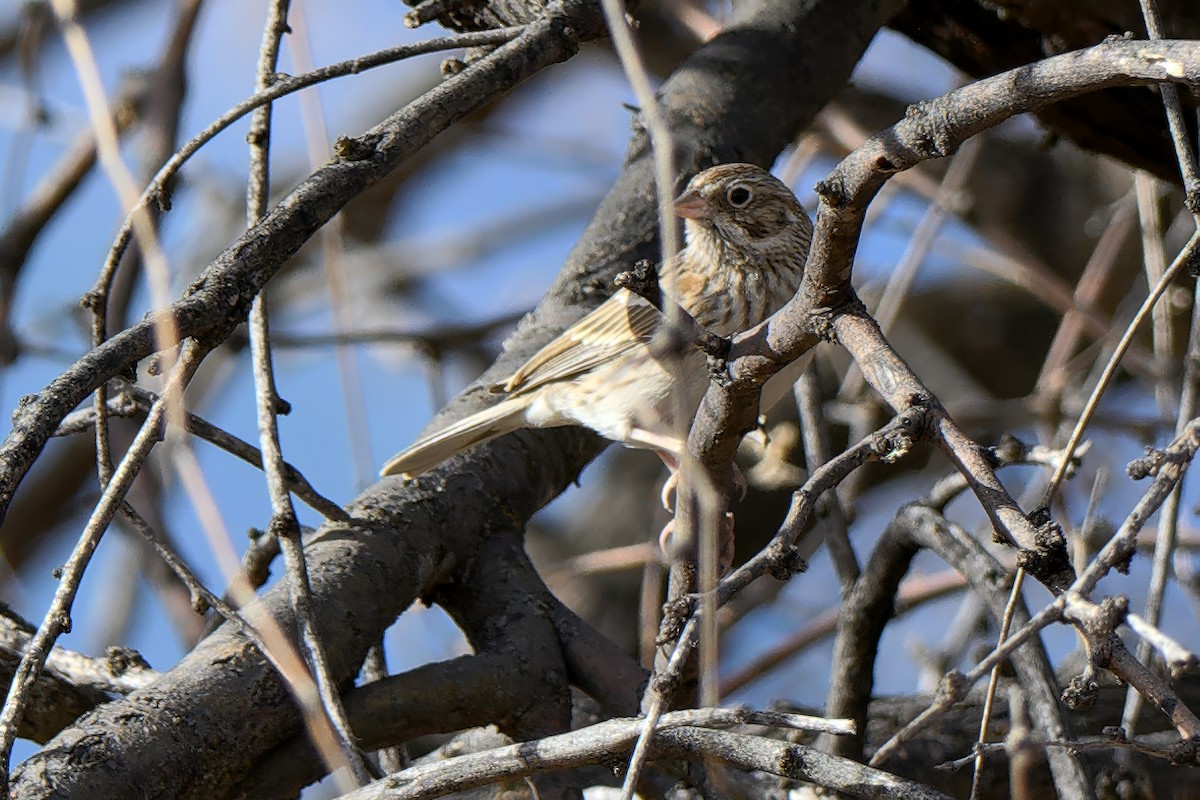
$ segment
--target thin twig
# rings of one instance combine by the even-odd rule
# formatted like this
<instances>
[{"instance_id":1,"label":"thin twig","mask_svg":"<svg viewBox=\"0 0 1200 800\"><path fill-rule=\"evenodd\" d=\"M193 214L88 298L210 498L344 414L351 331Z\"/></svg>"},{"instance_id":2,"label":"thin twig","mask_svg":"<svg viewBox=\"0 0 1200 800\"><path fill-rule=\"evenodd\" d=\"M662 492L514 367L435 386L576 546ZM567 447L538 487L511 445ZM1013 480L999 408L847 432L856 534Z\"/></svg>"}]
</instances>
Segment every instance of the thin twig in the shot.
<instances>
[{"instance_id":1,"label":"thin twig","mask_svg":"<svg viewBox=\"0 0 1200 800\"><path fill-rule=\"evenodd\" d=\"M158 442L168 406L177 399L198 368L206 350L193 344L184 348L168 377L163 396L155 405L105 488L68 560L61 569L61 576L51 605L14 674L0 718L0 794L8 791L9 761L17 729L32 687L56 639L71 628L71 608L85 570L103 535L119 508L121 502L153 446Z\"/></svg>"},{"instance_id":2,"label":"thin twig","mask_svg":"<svg viewBox=\"0 0 1200 800\"><path fill-rule=\"evenodd\" d=\"M1137 203L1143 266L1146 277L1147 286L1154 286L1159 282L1167 266L1163 237L1164 233L1160 210L1161 182L1144 172L1138 171L1134 173L1135 194ZM1166 302L1154 305L1151 317L1152 348L1155 360L1160 366L1155 377L1153 391L1160 414L1169 418L1175 394L1171 391L1172 371L1161 366L1172 363L1174 335L1171 312Z\"/></svg>"},{"instance_id":3,"label":"thin twig","mask_svg":"<svg viewBox=\"0 0 1200 800\"><path fill-rule=\"evenodd\" d=\"M1188 132L1177 88L1173 83L1161 82L1157 85L1162 97L1175 150L1183 181L1187 208L1191 211L1198 227L1200 227L1200 168L1197 163L1197 154L1188 140ZM1162 40L1165 35L1160 13L1155 0L1140 0L1140 5L1150 40Z\"/></svg>"},{"instance_id":4,"label":"thin twig","mask_svg":"<svg viewBox=\"0 0 1200 800\"><path fill-rule=\"evenodd\" d=\"M1160 620L1166 586L1169 575L1169 562L1175 551L1182 486L1180 481L1165 501L1160 519L1160 533L1156 539L1144 613L1149 624L1154 627ZM1187 130L1177 88L1171 84L1159 84L1184 185L1186 206L1192 213L1196 226L1200 229L1200 171L1197 166L1196 152L1187 139ZM1193 292L1193 305L1183 380L1176 421L1176 435L1182 434L1187 421L1195 415L1200 382L1197 361L1200 356L1200 286ZM1122 728L1127 738L1134 738L1143 702L1142 696L1131 686L1128 691L1122 717ZM1164 35L1160 13L1154 0L1139 0L1150 39L1161 39ZM1144 636L1137 649L1138 660L1148 663L1152 650L1152 641ZM1161 252L1161 238L1153 243L1155 252Z\"/></svg>"},{"instance_id":5,"label":"thin twig","mask_svg":"<svg viewBox=\"0 0 1200 800\"><path fill-rule=\"evenodd\" d=\"M186 431L226 451L258 469L263 469L262 453L258 448L233 434L218 427L189 411L184 420ZM327 519L340 522L348 522L352 519L343 507L318 492L293 465L285 463L287 485L290 491ZM148 411L160 397L149 391L118 379L115 383L120 394L113 400L119 405L122 396L130 396L142 411ZM94 422L94 413L90 417Z\"/></svg>"},{"instance_id":6,"label":"thin twig","mask_svg":"<svg viewBox=\"0 0 1200 800\"><path fill-rule=\"evenodd\" d=\"M1136 614L1128 614L1125 619L1129 626L1143 641L1146 645L1158 652L1173 675L1195 669L1199 662L1196 655L1173 638L1167 635L1153 624ZM1139 658L1144 663L1148 658Z\"/></svg>"},{"instance_id":7,"label":"thin twig","mask_svg":"<svg viewBox=\"0 0 1200 800\"><path fill-rule=\"evenodd\" d=\"M1178 764L1183 747L1177 745L1158 747L1139 742L1129 741L1117 738L1087 737L1068 741L1041 740L1037 743L1040 748L1059 748L1081 753L1092 752L1131 751L1170 762L1174 765ZM957 769L973 762L974 754L935 765L934 769L943 770ZM982 746L982 750L988 753L998 753L1003 751L1007 745L1000 743L990 743Z\"/></svg>"},{"instance_id":8,"label":"thin twig","mask_svg":"<svg viewBox=\"0 0 1200 800\"><path fill-rule=\"evenodd\" d=\"M341 770L333 771L343 793L370 782L370 773L363 757L357 748L316 628L308 576L300 529L287 484L285 464L280 443L277 416L283 404L277 393L271 354L266 292L259 292L251 306L249 325L259 435L272 512L269 532L279 541L288 571L291 602L299 624L301 650L315 680L321 704L302 707L310 730L329 725L331 735L313 737L313 742L331 770L345 762L350 768L350 777ZM247 229L256 225L268 211L272 104L256 109L251 121L249 178L247 190ZM276 0L270 4L262 36L255 85L256 91L262 91L274 81L281 39L288 29L289 0ZM326 752L325 747L329 737L337 740L340 752Z\"/></svg>"},{"instance_id":9,"label":"thin twig","mask_svg":"<svg viewBox=\"0 0 1200 800\"><path fill-rule=\"evenodd\" d=\"M388 679L389 674L386 659L385 643L382 639L369 649L361 671L361 685L366 686ZM381 748L377 753L380 769L385 773L398 772L410 766L411 762L407 747L403 744Z\"/></svg>"},{"instance_id":10,"label":"thin twig","mask_svg":"<svg viewBox=\"0 0 1200 800\"><path fill-rule=\"evenodd\" d=\"M1009 780L1011 800L1034 800L1033 781L1034 773L1042 748L1035 740L1024 695L1020 686L1014 683L1009 688L1009 713L1011 721L1010 729L1004 743L1004 748L1009 760ZM976 777L973 781L973 788L978 781L980 766L977 766ZM982 748L978 754L977 765L982 765Z\"/></svg>"},{"instance_id":11,"label":"thin twig","mask_svg":"<svg viewBox=\"0 0 1200 800\"><path fill-rule=\"evenodd\" d=\"M680 549L685 552L691 549L687 543L699 541L699 570L700 589L710 612L702 617L709 625L701 638L700 695L702 705L715 705L717 652L716 609L709 589L717 583L717 517L724 513L723 499L703 476L697 476L690 456L685 451L678 475L679 482L674 537L685 544ZM614 48L640 105L653 151L656 199L663 264L680 250L679 225L672 207L675 182L674 148L672 138L635 43L624 5L620 0L601 0L601 6ZM648 751L648 739L666 701L664 693L658 691L663 685L652 680L646 692L655 694L646 713L646 725L631 758L622 789L622 800L631 800ZM683 572L690 572L690 565L672 569L671 592L680 593L691 590ZM678 408L674 418L686 426L690 415L683 406L683 395L677 393L674 399ZM692 531L689 510L693 497L699 506L700 531ZM664 311L669 324L674 325L679 315L674 303ZM675 286L666 286L667 294L675 294Z\"/></svg>"},{"instance_id":12,"label":"thin twig","mask_svg":"<svg viewBox=\"0 0 1200 800\"><path fill-rule=\"evenodd\" d=\"M370 434L366 424L368 420L358 348L337 344L334 350L355 480L354 484L357 491L365 489L376 475L371 459ZM342 214L335 214L317 234L326 280L335 331L340 333L353 331L354 314L350 306L349 277L345 261L345 234ZM319 86L300 95L300 106L310 167L315 170L327 161L330 150L329 136L324 117ZM298 6L293 14L291 48L292 58L298 69L311 72L313 60L310 45L307 22L302 6Z\"/></svg>"},{"instance_id":13,"label":"thin twig","mask_svg":"<svg viewBox=\"0 0 1200 800\"><path fill-rule=\"evenodd\" d=\"M801 569L792 552L792 546L822 494L836 486L845 476L864 463L905 451L911 443L911 431L919 426L915 420L921 412L912 410L895 418L882 429L827 463L811 475L806 484L794 493L792 506L785 521L770 543L753 558L720 581L712 595L712 603L700 603L682 625L667 663L656 670L643 702L643 728L629 763L644 763L649 754L650 743L648 735L664 712L666 700L695 648L702 625L700 618L710 609L722 605L758 577L769 571L782 579ZM671 617L663 622L667 629L675 623Z\"/></svg>"},{"instance_id":14,"label":"thin twig","mask_svg":"<svg viewBox=\"0 0 1200 800\"><path fill-rule=\"evenodd\" d=\"M75 686L92 688L111 694L127 694L148 686L159 674L131 650L124 648L112 648L113 653L104 657L93 657L55 645L49 653L44 666L44 674L59 677ZM0 647L6 655L19 656L25 652L36 629L10 609L0 607Z\"/></svg>"},{"instance_id":15,"label":"thin twig","mask_svg":"<svg viewBox=\"0 0 1200 800\"><path fill-rule=\"evenodd\" d=\"M1075 449L1079 444L1103 393L1108 387L1116 373L1123 356L1143 322L1166 290L1177 277L1195 261L1200 250L1200 231L1196 231L1154 287L1131 321L1098 380L1064 448L1066 456L1052 477L1040 506L1048 508L1066 474L1067 467Z\"/></svg>"},{"instance_id":16,"label":"thin twig","mask_svg":"<svg viewBox=\"0 0 1200 800\"><path fill-rule=\"evenodd\" d=\"M153 412L138 434L110 482L101 464L103 494L65 567L49 611L15 673L0 719L0 795L8 792L9 764L13 741L31 689L57 636L70 628L70 610L84 572L94 552L157 437L163 416L182 406L182 390L190 380L207 350L196 346L189 351L193 358L181 367L171 366L171 374L177 376L174 390L165 389L157 420ZM121 157L118 130L111 116L95 56L87 36L77 17L75 0L55 0L51 4L81 85L95 137L100 161L126 209L130 209L131 226L136 230L142 253L150 269L152 287L165 305L168 268L149 210L137 205L137 188ZM166 314L155 326L155 335L162 351L177 340L173 318ZM97 416L102 419L106 406L102 394L97 397ZM99 423L97 432L106 427Z\"/></svg>"},{"instance_id":17,"label":"thin twig","mask_svg":"<svg viewBox=\"0 0 1200 800\"><path fill-rule=\"evenodd\" d=\"M835 633L841 609L839 604L807 618L803 626L766 652L722 681L721 695L728 696L770 673L774 669L818 642L822 641ZM909 576L902 582L896 595L895 617L899 618L929 602L959 591L967 585L964 577L951 569L932 575Z\"/></svg>"},{"instance_id":18,"label":"thin twig","mask_svg":"<svg viewBox=\"0 0 1200 800\"><path fill-rule=\"evenodd\" d=\"M903 254L890 274L874 314L876 320L884 332L891 330L899 315L920 269L932 248L940 230L948 217L961 214L963 205L962 196L977 160L983 141L981 137L972 137L951 158L939 188L910 238ZM852 365L844 377L838 396L847 400L858 396L864 385L862 372Z\"/></svg>"},{"instance_id":19,"label":"thin twig","mask_svg":"<svg viewBox=\"0 0 1200 800\"><path fill-rule=\"evenodd\" d=\"M1110 333L1113 326L1094 310L1111 277L1116 273L1114 266L1120 254L1121 247L1132 231L1135 218L1134 203L1126 197L1118 202L1104 231L1098 239L1074 288L1067 298L1073 307L1060 309L1062 316L1054 336L1048 348L1032 394L1036 398L1045 397L1048 405L1050 398L1059 396L1067 384L1065 376L1066 366L1085 330L1094 337L1100 338ZM1052 286L1053 282L1040 279L1036 285L1040 287ZM1039 287L1039 294L1044 297L1052 296L1053 292ZM1130 363L1149 359L1134 359L1135 352L1131 356Z\"/></svg>"},{"instance_id":20,"label":"thin twig","mask_svg":"<svg viewBox=\"0 0 1200 800\"><path fill-rule=\"evenodd\" d=\"M612 719L570 732L543 738L533 742L510 745L416 766L345 796L345 800L367 800L432 798L459 790L490 784L505 778L525 776L553 769L560 769L594 763L599 752L617 758L627 752L643 727L641 719ZM655 745L663 734L675 730L704 730L734 725L757 724L803 730L817 730L845 734L854 730L848 720L832 720L741 709L701 708L668 713L655 723ZM792 770L791 777L811 776L805 763L810 758L826 776L829 764L850 762L819 753L810 748L741 733L740 738L758 740L786 751L778 753L776 768L786 765ZM869 783L891 781L885 790L913 798L945 798L937 793L923 792L919 784L905 781L875 770L854 773Z\"/></svg>"},{"instance_id":21,"label":"thin twig","mask_svg":"<svg viewBox=\"0 0 1200 800\"><path fill-rule=\"evenodd\" d=\"M151 202L166 203L168 184L183 165L214 137L250 112L289 94L331 79L351 75L380 66L416 56L463 47L503 44L514 39L524 31L523 26L496 30L442 37L422 42L397 46L314 70L308 73L283 79L233 106L185 144L167 161L142 193L137 208L143 208ZM132 217L127 217L117 234L93 294L110 284L121 257L129 243L132 231Z\"/></svg>"},{"instance_id":22,"label":"thin twig","mask_svg":"<svg viewBox=\"0 0 1200 800\"><path fill-rule=\"evenodd\" d=\"M1159 625L1167 582L1170 576L1170 562L1177 545L1179 506L1182 496L1182 480L1167 498L1160 516L1159 532L1155 539L1151 572L1143 615L1151 625ZM1183 434L1188 421L1195 416L1200 386L1200 285L1193 293L1193 307L1181 394L1177 413L1176 436ZM1133 739L1143 700L1131 687L1127 695L1122 718L1122 728L1128 738ZM1144 640L1139 645L1137 654L1140 661L1147 662L1151 652L1151 642Z\"/></svg>"},{"instance_id":23,"label":"thin twig","mask_svg":"<svg viewBox=\"0 0 1200 800\"><path fill-rule=\"evenodd\" d=\"M802 426L805 463L809 474L813 473L830 459L828 425L823 412L820 394L820 388L815 362L811 362L793 388L797 409ZM833 491L827 495L825 543L835 570L843 594L849 590L861 573L859 562L849 538L849 515L838 493Z\"/></svg>"},{"instance_id":24,"label":"thin twig","mask_svg":"<svg viewBox=\"0 0 1200 800\"><path fill-rule=\"evenodd\" d=\"M1021 596L1021 591L1026 574L1025 570L1019 568L1016 572L997 638L998 644L1002 644L1008 636L1015 611ZM991 714L1000 677L1000 664L998 663L991 671L985 697L977 740L977 745L981 746L986 742L987 734L991 719ZM978 798L983 776L984 756L982 749L978 749L974 764L970 796L971 800Z\"/></svg>"},{"instance_id":25,"label":"thin twig","mask_svg":"<svg viewBox=\"0 0 1200 800\"><path fill-rule=\"evenodd\" d=\"M884 761L903 743L912 739L941 715L973 685L1027 641L1047 626L1064 618L1069 600L1091 608L1096 605L1085 599L1103 576L1115 566L1125 563L1136 545L1136 535L1170 493L1182 475L1183 467L1200 448L1200 420L1193 420L1176 440L1152 459L1156 465L1155 480L1115 535L1074 583L982 659L966 674L954 670L947 675L933 704L898 732L875 752L874 761ZM1155 683L1154 689L1164 693L1155 699L1155 704L1166 711L1176 725L1184 727L1184 736L1193 725L1200 727L1188 708L1170 693L1162 681L1146 669L1136 676L1121 676L1132 683L1131 677ZM1116 669L1123 665L1112 665Z\"/></svg>"}]
</instances>

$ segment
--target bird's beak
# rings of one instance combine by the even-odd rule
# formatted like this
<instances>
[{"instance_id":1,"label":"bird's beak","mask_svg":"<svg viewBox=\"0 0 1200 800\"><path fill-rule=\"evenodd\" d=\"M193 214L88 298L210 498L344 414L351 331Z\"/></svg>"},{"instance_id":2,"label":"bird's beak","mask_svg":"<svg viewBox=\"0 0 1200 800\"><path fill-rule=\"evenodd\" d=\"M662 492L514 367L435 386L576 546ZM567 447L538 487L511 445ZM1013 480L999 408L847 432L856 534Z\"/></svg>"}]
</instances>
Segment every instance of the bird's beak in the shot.
<instances>
[{"instance_id":1,"label":"bird's beak","mask_svg":"<svg viewBox=\"0 0 1200 800\"><path fill-rule=\"evenodd\" d=\"M694 190L690 190L677 197L674 201L674 211L680 217L690 219L707 219L712 217L712 207Z\"/></svg>"}]
</instances>

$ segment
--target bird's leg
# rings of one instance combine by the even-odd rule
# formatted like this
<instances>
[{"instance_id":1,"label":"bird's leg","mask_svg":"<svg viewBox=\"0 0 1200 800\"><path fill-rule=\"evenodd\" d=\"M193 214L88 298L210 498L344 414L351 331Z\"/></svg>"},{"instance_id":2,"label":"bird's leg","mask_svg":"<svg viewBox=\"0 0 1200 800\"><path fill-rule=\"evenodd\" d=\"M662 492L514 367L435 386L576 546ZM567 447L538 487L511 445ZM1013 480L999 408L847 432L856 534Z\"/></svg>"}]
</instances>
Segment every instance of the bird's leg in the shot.
<instances>
[{"instance_id":1,"label":"bird's leg","mask_svg":"<svg viewBox=\"0 0 1200 800\"><path fill-rule=\"evenodd\" d=\"M640 429L632 429L625 441L636 446L651 450L657 454L670 472L661 492L661 501L665 510L672 512L678 485L678 475L686 443L683 439ZM744 499L748 491L748 483L737 464L732 463L732 481L739 501Z\"/></svg>"},{"instance_id":2,"label":"bird's leg","mask_svg":"<svg viewBox=\"0 0 1200 800\"><path fill-rule=\"evenodd\" d=\"M671 471L663 487L661 497L664 509L672 512L678 481L678 468L671 465L660 452L660 455ZM739 502L745 499L748 492L748 481L735 461L732 465L732 482Z\"/></svg>"},{"instance_id":3,"label":"bird's leg","mask_svg":"<svg viewBox=\"0 0 1200 800\"><path fill-rule=\"evenodd\" d=\"M677 492L679 471L686 442L682 439L640 429L632 429L626 439L627 442L652 450L657 454L669 470L669 475L662 489L661 498L664 508L673 512ZM722 515L718 537L718 574L724 574L733 563L734 547L734 515L727 511ZM664 527L659 536L660 547L665 554L674 555L671 540L675 522L673 518ZM740 499L744 499L749 484L735 462L733 467L733 482Z\"/></svg>"},{"instance_id":4,"label":"bird's leg","mask_svg":"<svg viewBox=\"0 0 1200 800\"><path fill-rule=\"evenodd\" d=\"M681 438L636 428L629 431L626 441L636 446L651 450L657 454L669 470L669 476L664 484L661 495L661 500L665 510L672 511L678 480L678 475L686 442Z\"/></svg>"},{"instance_id":5,"label":"bird's leg","mask_svg":"<svg viewBox=\"0 0 1200 800\"><path fill-rule=\"evenodd\" d=\"M734 513L726 511L722 516L717 539L718 544L717 561L718 574L723 575L730 569L734 560L736 540L734 533ZM676 520L670 519L663 528L660 534L659 541L661 552L672 558L680 556L672 540Z\"/></svg>"}]
</instances>

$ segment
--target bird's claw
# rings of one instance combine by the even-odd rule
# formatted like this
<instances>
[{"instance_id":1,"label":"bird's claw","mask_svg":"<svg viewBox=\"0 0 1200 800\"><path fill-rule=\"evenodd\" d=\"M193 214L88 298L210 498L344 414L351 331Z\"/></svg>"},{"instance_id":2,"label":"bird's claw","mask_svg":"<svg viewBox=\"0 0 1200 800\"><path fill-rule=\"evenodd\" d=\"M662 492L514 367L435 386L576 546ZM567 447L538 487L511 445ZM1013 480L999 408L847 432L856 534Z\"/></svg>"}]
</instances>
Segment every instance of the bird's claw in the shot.
<instances>
[{"instance_id":1,"label":"bird's claw","mask_svg":"<svg viewBox=\"0 0 1200 800\"><path fill-rule=\"evenodd\" d=\"M672 471L668 476L662 488L660 498L664 509L669 512L673 512L678 486L678 472Z\"/></svg>"},{"instance_id":2,"label":"bird's claw","mask_svg":"<svg viewBox=\"0 0 1200 800\"><path fill-rule=\"evenodd\" d=\"M717 575L724 575L733 564L735 551L734 516L732 512L724 512L719 527L717 546ZM675 520L671 519L660 532L659 541L660 549L670 561L684 556L689 548L688 543L674 541Z\"/></svg>"},{"instance_id":3,"label":"bird's claw","mask_svg":"<svg viewBox=\"0 0 1200 800\"><path fill-rule=\"evenodd\" d=\"M678 472L671 472L664 483L660 494L660 498L664 509L669 512L673 512L678 491ZM733 462L732 467L732 482L738 502L744 501L748 493L748 482L738 465Z\"/></svg>"}]
</instances>

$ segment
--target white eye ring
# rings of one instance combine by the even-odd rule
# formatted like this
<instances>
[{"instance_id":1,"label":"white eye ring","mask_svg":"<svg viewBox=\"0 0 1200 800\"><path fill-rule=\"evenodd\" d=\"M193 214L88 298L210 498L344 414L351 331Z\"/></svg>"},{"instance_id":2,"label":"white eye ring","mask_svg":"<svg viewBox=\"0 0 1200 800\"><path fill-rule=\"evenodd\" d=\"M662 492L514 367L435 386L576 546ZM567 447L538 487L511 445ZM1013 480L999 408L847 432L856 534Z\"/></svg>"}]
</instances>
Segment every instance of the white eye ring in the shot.
<instances>
[{"instance_id":1,"label":"white eye ring","mask_svg":"<svg viewBox=\"0 0 1200 800\"><path fill-rule=\"evenodd\" d=\"M753 193L749 188L742 184L738 184L727 190L726 199L733 208L742 208L749 204L753 198Z\"/></svg>"}]
</instances>

